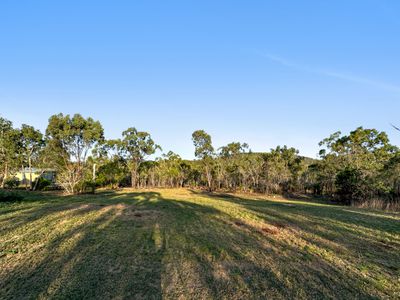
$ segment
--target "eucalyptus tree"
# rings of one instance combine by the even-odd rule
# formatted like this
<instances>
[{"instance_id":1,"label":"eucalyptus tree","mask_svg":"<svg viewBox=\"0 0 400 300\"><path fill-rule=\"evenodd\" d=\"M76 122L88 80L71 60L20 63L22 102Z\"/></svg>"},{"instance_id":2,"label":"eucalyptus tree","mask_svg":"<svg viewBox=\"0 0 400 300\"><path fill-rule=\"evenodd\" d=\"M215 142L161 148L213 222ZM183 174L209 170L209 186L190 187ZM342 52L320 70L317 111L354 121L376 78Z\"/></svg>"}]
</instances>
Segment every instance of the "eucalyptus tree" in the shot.
<instances>
[{"instance_id":1,"label":"eucalyptus tree","mask_svg":"<svg viewBox=\"0 0 400 300\"><path fill-rule=\"evenodd\" d=\"M247 143L233 142L219 148L220 153L219 154L221 157L228 158L234 157L242 153L245 153L249 146Z\"/></svg>"},{"instance_id":2,"label":"eucalyptus tree","mask_svg":"<svg viewBox=\"0 0 400 300\"><path fill-rule=\"evenodd\" d=\"M389 143L389 138L385 132L380 132L375 129L364 129L363 127L359 127L355 130L350 132L350 134L342 136L341 132L337 132L320 142L320 146L325 147L319 152L322 158L327 154L331 154L337 157L341 166L346 167L368 170L369 169L376 169L377 165L388 159L397 149Z\"/></svg>"},{"instance_id":3,"label":"eucalyptus tree","mask_svg":"<svg viewBox=\"0 0 400 300\"><path fill-rule=\"evenodd\" d=\"M120 156L126 160L129 169L131 174L131 187L135 188L137 186L138 176L138 171L142 162L144 161L146 157L155 153L159 148L161 151L161 147L154 142L149 133L142 131L138 131L135 127L130 127L122 133L123 138L114 141L115 146L118 150Z\"/></svg>"},{"instance_id":4,"label":"eucalyptus tree","mask_svg":"<svg viewBox=\"0 0 400 300\"><path fill-rule=\"evenodd\" d=\"M32 175L32 159L37 157L41 149L44 145L43 135L40 131L29 125L23 124L20 131L21 135L21 146L22 146L24 162L28 164L29 172L29 188L31 189L33 188Z\"/></svg>"},{"instance_id":5,"label":"eucalyptus tree","mask_svg":"<svg viewBox=\"0 0 400 300\"><path fill-rule=\"evenodd\" d=\"M192 140L195 148L195 157L201 160L203 165L204 171L206 177L208 189L211 191L212 189L212 168L214 155L214 149L212 145L212 140L210 135L203 130L198 130L193 132L192 136Z\"/></svg>"},{"instance_id":6,"label":"eucalyptus tree","mask_svg":"<svg viewBox=\"0 0 400 300\"><path fill-rule=\"evenodd\" d=\"M104 131L100 122L96 121L89 117L86 119L79 114L73 116L60 114L51 116L46 131L46 136L48 143L47 153L54 159L50 159L50 164L58 170L58 178L59 182L64 188L67 193L82 192L85 175L86 162L89 154L95 145L104 141Z\"/></svg>"},{"instance_id":7,"label":"eucalyptus tree","mask_svg":"<svg viewBox=\"0 0 400 300\"><path fill-rule=\"evenodd\" d=\"M243 185L243 178L248 174L244 174L244 170L243 165L244 161L244 157L243 155L249 147L246 143L233 142L219 148L219 158L218 158L216 171L217 175L218 186L221 187L221 183L224 182L225 187L228 188L236 189L239 185Z\"/></svg>"},{"instance_id":8,"label":"eucalyptus tree","mask_svg":"<svg viewBox=\"0 0 400 300\"><path fill-rule=\"evenodd\" d=\"M126 177L127 171L126 167L125 162L116 152L113 145L110 141L105 140L104 142L98 143L93 147L92 154L87 160L87 170L92 170L91 175L88 171L86 174L86 180L94 182L97 186L105 186L109 187L113 189L123 185Z\"/></svg>"},{"instance_id":9,"label":"eucalyptus tree","mask_svg":"<svg viewBox=\"0 0 400 300\"><path fill-rule=\"evenodd\" d=\"M272 192L274 193L287 192L294 189L299 178L302 167L302 158L298 155L299 151L294 148L289 148L286 146L281 147L279 146L275 149L271 149L271 151L262 155L264 162L264 184L265 192L269 193Z\"/></svg>"},{"instance_id":10,"label":"eucalyptus tree","mask_svg":"<svg viewBox=\"0 0 400 300\"><path fill-rule=\"evenodd\" d=\"M346 201L350 200L363 201L374 196L373 194L377 192L379 188L379 175L385 164L399 150L390 143L387 134L374 129L365 129L359 126L356 130L351 131L349 135L343 135L339 132L335 133L328 138L323 140L320 144L323 148L320 153L321 157L325 163L330 162L330 165L326 166L336 171L335 178L337 193L341 200Z\"/></svg>"},{"instance_id":11,"label":"eucalyptus tree","mask_svg":"<svg viewBox=\"0 0 400 300\"><path fill-rule=\"evenodd\" d=\"M382 186L385 189L384 192L388 193L395 198L399 199L400 195L400 151L398 151L385 163L380 177L381 182L383 183Z\"/></svg>"},{"instance_id":12,"label":"eucalyptus tree","mask_svg":"<svg viewBox=\"0 0 400 300\"><path fill-rule=\"evenodd\" d=\"M126 175L128 171L125 163L119 156L113 156L109 158L101 158L103 159L89 157L88 162L89 169L95 170L95 178L92 177L96 185L101 186L106 186L112 189L117 188L126 184L127 180L124 180L128 177ZM90 174L89 173L87 177L90 178Z\"/></svg>"},{"instance_id":13,"label":"eucalyptus tree","mask_svg":"<svg viewBox=\"0 0 400 300\"><path fill-rule=\"evenodd\" d=\"M13 130L12 122L8 120L1 117L0 118L0 154L1 176L1 186L3 189L5 182L5 181L8 175L9 166L10 144L11 143L10 138L10 134Z\"/></svg>"},{"instance_id":14,"label":"eucalyptus tree","mask_svg":"<svg viewBox=\"0 0 400 300\"><path fill-rule=\"evenodd\" d=\"M171 151L167 152L169 153L164 154L159 158L157 160L157 164L156 168L160 186L164 186L175 187L182 186L184 179L185 181L185 176L183 166L183 161L179 155Z\"/></svg>"},{"instance_id":15,"label":"eucalyptus tree","mask_svg":"<svg viewBox=\"0 0 400 300\"><path fill-rule=\"evenodd\" d=\"M242 173L244 188L246 190L259 191L263 190L261 186L261 179L263 175L263 161L262 156L258 153L246 153L245 155L241 155L241 159L240 172Z\"/></svg>"},{"instance_id":16,"label":"eucalyptus tree","mask_svg":"<svg viewBox=\"0 0 400 300\"><path fill-rule=\"evenodd\" d=\"M159 167L158 169L159 163L158 159L154 161L152 160L146 160L141 163L139 168L138 171L138 186L147 188L148 187L159 187L163 185L160 183L161 177L165 177L165 175L162 171L161 173Z\"/></svg>"},{"instance_id":17,"label":"eucalyptus tree","mask_svg":"<svg viewBox=\"0 0 400 300\"><path fill-rule=\"evenodd\" d=\"M20 165L19 163L21 159L21 143L20 132L18 129L14 129L12 122L4 118L0 117L0 169L1 187L4 189L5 183L8 178Z\"/></svg>"}]
</instances>

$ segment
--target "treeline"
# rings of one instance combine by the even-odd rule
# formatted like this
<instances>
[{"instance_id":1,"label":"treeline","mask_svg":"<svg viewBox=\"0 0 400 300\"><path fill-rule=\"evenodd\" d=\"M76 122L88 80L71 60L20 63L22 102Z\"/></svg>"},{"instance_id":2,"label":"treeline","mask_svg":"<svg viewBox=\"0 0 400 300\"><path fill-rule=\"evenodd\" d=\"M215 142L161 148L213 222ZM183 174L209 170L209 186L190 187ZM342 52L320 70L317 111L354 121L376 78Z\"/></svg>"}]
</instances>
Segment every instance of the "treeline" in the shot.
<instances>
[{"instance_id":1,"label":"treeline","mask_svg":"<svg viewBox=\"0 0 400 300\"><path fill-rule=\"evenodd\" d=\"M21 128L14 128L11 121L0 117L0 181L2 189L16 186L14 175L22 169L38 168L55 170L57 175L57 184L67 193L81 193L100 187L115 188L129 186L136 188L157 187L190 187L205 188L211 191L220 190L285 194L298 193L332 197L346 204L354 203L365 204L377 203L381 206L395 205L400 199L400 150L391 144L386 133L360 127L346 135L336 132L321 142L320 159L312 159L299 156L298 149L279 146L265 153L253 153L245 143L233 142L218 149L214 149L211 136L202 130L195 131L192 136L196 160L184 160L177 154L170 151L153 160L148 159L162 148L154 142L150 134L132 127L123 132L120 139L105 140L103 127L100 122L77 114L73 116L60 114L51 116L45 134L31 126L23 124ZM35 189L37 183L30 177L28 188Z\"/></svg>"}]
</instances>

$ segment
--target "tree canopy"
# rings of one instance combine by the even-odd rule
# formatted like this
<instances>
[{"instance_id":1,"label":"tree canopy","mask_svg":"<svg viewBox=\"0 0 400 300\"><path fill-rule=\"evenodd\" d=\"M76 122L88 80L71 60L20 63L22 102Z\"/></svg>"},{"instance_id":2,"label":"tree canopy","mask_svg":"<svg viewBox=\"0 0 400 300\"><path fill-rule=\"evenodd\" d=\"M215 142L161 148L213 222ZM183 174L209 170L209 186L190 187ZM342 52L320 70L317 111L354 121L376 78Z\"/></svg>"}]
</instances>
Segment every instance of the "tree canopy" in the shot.
<instances>
[{"instance_id":1,"label":"tree canopy","mask_svg":"<svg viewBox=\"0 0 400 300\"><path fill-rule=\"evenodd\" d=\"M300 156L297 149L286 145L277 147L263 153L252 153L247 143L233 142L215 149L211 137L205 130L195 130L192 135L195 160L185 160L170 150L160 156L154 156L161 148L153 139L150 133L131 127L122 132L121 138L105 140L103 127L100 122L77 114L72 116L60 114L50 116L45 136L40 131L29 125L24 124L19 128L14 128L12 122L4 118L0 118L0 181L2 187L6 187L8 182L21 168L28 167L54 168L57 172L57 183L68 193L84 192L89 187L109 186L113 188L128 185L135 188L154 186L161 187L178 187L189 186L214 190L221 190L287 194L298 193L329 197L345 203L366 202L378 198L385 202L400 201L400 150L390 143L388 136L385 132L359 127L345 135L340 132L336 132L320 142L320 155L318 160Z\"/></svg>"}]
</instances>

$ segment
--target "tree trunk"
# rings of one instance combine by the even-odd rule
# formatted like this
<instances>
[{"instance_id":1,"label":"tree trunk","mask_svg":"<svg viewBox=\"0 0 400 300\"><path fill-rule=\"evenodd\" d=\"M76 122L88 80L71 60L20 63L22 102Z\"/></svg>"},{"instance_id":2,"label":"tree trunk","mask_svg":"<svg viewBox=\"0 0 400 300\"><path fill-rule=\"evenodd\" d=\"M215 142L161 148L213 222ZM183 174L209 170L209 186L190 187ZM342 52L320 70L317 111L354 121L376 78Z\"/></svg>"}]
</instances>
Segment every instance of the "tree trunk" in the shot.
<instances>
[{"instance_id":1,"label":"tree trunk","mask_svg":"<svg viewBox=\"0 0 400 300\"><path fill-rule=\"evenodd\" d=\"M5 164L4 175L1 186L1 188L4 188L6 179L7 179L8 175L8 163L6 162Z\"/></svg>"},{"instance_id":2,"label":"tree trunk","mask_svg":"<svg viewBox=\"0 0 400 300\"><path fill-rule=\"evenodd\" d=\"M93 164L92 177L93 182L97 181L96 180L96 164Z\"/></svg>"},{"instance_id":3,"label":"tree trunk","mask_svg":"<svg viewBox=\"0 0 400 300\"><path fill-rule=\"evenodd\" d=\"M132 170L131 173L131 187L134 188L136 187L136 178L137 180L136 175L136 170Z\"/></svg>"},{"instance_id":4,"label":"tree trunk","mask_svg":"<svg viewBox=\"0 0 400 300\"><path fill-rule=\"evenodd\" d=\"M33 181L32 183L32 171L31 158L30 155L28 159L29 175L29 188L31 191L33 187L32 185ZM38 179L39 181L39 178Z\"/></svg>"},{"instance_id":5,"label":"tree trunk","mask_svg":"<svg viewBox=\"0 0 400 300\"><path fill-rule=\"evenodd\" d=\"M36 189L39 181L38 179L35 183L35 185L32 189L34 192ZM38 178L40 178L44 173L44 172L42 169L41 173Z\"/></svg>"},{"instance_id":6,"label":"tree trunk","mask_svg":"<svg viewBox=\"0 0 400 300\"><path fill-rule=\"evenodd\" d=\"M28 185L27 180L25 174L25 169L22 163L21 168L21 182L24 182L25 188L27 191L28 189Z\"/></svg>"},{"instance_id":7,"label":"tree trunk","mask_svg":"<svg viewBox=\"0 0 400 300\"><path fill-rule=\"evenodd\" d=\"M208 188L211 193L212 190L212 182L211 173L208 166L206 166L206 174L208 186Z\"/></svg>"}]
</instances>

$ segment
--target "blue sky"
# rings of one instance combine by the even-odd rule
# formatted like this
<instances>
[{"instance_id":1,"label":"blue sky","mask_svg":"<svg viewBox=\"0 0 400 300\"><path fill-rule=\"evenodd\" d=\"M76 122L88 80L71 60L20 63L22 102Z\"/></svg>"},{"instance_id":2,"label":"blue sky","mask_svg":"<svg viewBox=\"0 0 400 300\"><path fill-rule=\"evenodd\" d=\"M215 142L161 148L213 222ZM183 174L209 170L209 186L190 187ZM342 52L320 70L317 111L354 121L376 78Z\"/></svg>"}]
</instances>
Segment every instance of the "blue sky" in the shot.
<instances>
[{"instance_id":1,"label":"blue sky","mask_svg":"<svg viewBox=\"0 0 400 300\"><path fill-rule=\"evenodd\" d=\"M17 124L27 123L44 130L49 116L60 112L72 114L76 112L101 120L108 138L118 137L122 131L131 126L150 132L165 151L173 150L185 158L193 158L191 134L195 129L204 129L211 134L216 147L235 141L247 142L254 151L265 151L279 144L294 146L304 155L315 157L318 151L318 142L338 130L346 133L360 125L387 131L393 143L400 146L400 136L388 123L400 124L400 1L377 0L331 1L149 1L4 1L0 2L0 114Z\"/></svg>"}]
</instances>

